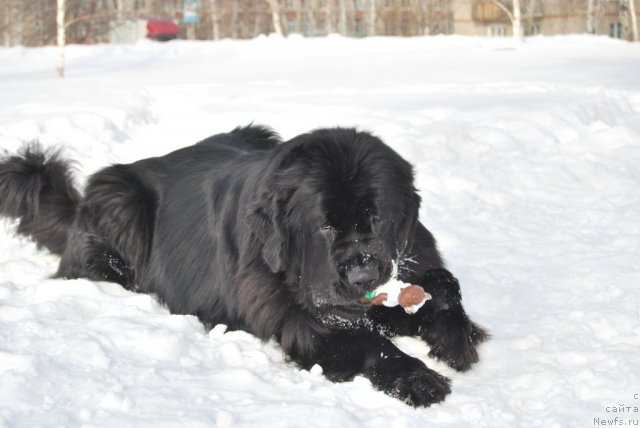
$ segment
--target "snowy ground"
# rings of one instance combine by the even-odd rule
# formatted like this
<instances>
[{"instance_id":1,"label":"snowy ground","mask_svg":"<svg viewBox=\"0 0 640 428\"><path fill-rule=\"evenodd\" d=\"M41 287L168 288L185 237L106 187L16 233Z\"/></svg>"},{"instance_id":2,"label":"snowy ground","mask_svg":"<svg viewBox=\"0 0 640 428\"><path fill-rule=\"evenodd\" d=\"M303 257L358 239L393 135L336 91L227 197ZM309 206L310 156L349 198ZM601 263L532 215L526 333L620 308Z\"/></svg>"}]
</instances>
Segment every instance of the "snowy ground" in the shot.
<instances>
[{"instance_id":1,"label":"snowy ground","mask_svg":"<svg viewBox=\"0 0 640 428\"><path fill-rule=\"evenodd\" d=\"M263 344L243 332L224 333L222 325L207 334L194 317L170 315L150 297L129 293L114 284L46 279L56 268L57 259L12 234L12 222L0 220L0 426L129 427L167 426L362 427L590 427L603 420L640 426L640 369L640 190L640 46L599 37L532 38L513 50L506 41L471 38L279 39L209 43L185 42L68 48L68 75L63 81L54 77L54 49L0 49L0 148L14 151L25 141L38 137L46 146L64 144L67 156L77 159L77 182L104 165L160 154L252 121L271 125L286 138L320 126L355 125L375 132L416 166L417 182L423 201L421 219L434 233L451 270L460 278L468 313L494 335L481 349L481 364L461 375L425 357L429 349L413 338L398 340L399 346L453 379L453 392L443 404L416 410L377 392L362 377L345 384L331 384L318 373L301 371L285 363L275 343Z\"/></svg>"}]
</instances>

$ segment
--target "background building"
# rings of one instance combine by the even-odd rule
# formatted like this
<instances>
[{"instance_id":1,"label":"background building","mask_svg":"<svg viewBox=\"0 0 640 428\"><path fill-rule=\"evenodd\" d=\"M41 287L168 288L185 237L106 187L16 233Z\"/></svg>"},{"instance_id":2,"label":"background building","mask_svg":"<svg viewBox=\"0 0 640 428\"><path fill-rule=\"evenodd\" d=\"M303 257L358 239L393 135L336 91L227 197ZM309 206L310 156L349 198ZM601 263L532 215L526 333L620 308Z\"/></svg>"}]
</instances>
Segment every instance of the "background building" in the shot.
<instances>
[{"instance_id":1,"label":"background building","mask_svg":"<svg viewBox=\"0 0 640 428\"><path fill-rule=\"evenodd\" d=\"M513 31L508 14L503 9L512 10L512 0L66 0L67 39L69 43L132 42L141 36L142 21L153 19L172 19L182 27L184 37L204 40L225 38L244 39L279 31L284 35L297 33L310 37L336 33L353 37L362 37L376 35L405 36L448 34L492 36L509 36ZM524 35L583 33L603 34L631 40L633 36L631 13L631 6L635 6L636 17L640 11L640 0L520 0ZM53 44L55 39L56 0L0 0L0 42L6 46L16 45L35 46ZM189 18L185 21L185 9Z\"/></svg>"},{"instance_id":2,"label":"background building","mask_svg":"<svg viewBox=\"0 0 640 428\"><path fill-rule=\"evenodd\" d=\"M613 37L631 39L632 35L631 26L631 20L628 0L521 0L522 22L524 35L550 35L580 33L587 33L609 35ZM455 34L470 35L503 36L512 34L512 26L508 15L491 0L453 0L454 30ZM511 1L503 1L507 8L512 8ZM640 2L636 1L636 12Z\"/></svg>"}]
</instances>

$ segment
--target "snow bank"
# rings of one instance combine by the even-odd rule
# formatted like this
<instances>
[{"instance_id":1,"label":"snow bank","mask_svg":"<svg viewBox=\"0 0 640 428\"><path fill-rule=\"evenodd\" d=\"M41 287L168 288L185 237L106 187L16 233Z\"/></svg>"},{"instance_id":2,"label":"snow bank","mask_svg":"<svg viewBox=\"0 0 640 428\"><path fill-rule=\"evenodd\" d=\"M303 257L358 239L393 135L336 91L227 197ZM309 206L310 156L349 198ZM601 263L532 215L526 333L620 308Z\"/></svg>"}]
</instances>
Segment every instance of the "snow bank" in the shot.
<instances>
[{"instance_id":1,"label":"snow bank","mask_svg":"<svg viewBox=\"0 0 640 428\"><path fill-rule=\"evenodd\" d=\"M640 46L603 38L575 36L529 39L516 50L497 40L461 37L342 39L263 38L251 41L144 43L128 46L71 46L66 79L55 79L53 49L0 49L0 148L14 150L24 142L38 137L46 146L64 144L66 155L78 160L77 182L104 165L156 155L252 121L269 124L287 137L321 126L354 125L375 132L414 164L423 204L421 219L434 232L452 271L460 278L466 306L472 317L491 331L493 339L481 347L481 363L463 375L427 358L428 347L413 338L397 339L397 345L453 379L453 392L444 403L418 411L373 390L365 379L332 385L316 370L300 371L286 363L274 342L263 344L244 332L226 333L222 325L207 334L194 317L171 315L149 296L130 294L114 284L47 279L56 269L57 259L12 234L13 222L0 221L0 426L291 426L382 426L539 427L594 426L596 419L638 421L638 412L613 412L611 406L639 406L640 380L636 364L640 347L640 192Z\"/></svg>"}]
</instances>

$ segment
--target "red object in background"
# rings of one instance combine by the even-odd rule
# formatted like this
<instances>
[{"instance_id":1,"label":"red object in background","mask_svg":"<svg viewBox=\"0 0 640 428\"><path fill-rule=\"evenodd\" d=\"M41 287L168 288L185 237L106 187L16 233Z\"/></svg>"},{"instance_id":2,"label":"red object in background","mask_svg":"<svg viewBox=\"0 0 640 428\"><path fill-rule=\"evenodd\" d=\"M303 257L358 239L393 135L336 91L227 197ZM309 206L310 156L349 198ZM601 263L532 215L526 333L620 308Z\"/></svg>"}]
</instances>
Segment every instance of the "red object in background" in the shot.
<instances>
[{"instance_id":1,"label":"red object in background","mask_svg":"<svg viewBox=\"0 0 640 428\"><path fill-rule=\"evenodd\" d=\"M147 23L147 37L155 40L162 41L170 40L174 39L178 37L180 33L180 29L173 21L169 20L149 20Z\"/></svg>"}]
</instances>

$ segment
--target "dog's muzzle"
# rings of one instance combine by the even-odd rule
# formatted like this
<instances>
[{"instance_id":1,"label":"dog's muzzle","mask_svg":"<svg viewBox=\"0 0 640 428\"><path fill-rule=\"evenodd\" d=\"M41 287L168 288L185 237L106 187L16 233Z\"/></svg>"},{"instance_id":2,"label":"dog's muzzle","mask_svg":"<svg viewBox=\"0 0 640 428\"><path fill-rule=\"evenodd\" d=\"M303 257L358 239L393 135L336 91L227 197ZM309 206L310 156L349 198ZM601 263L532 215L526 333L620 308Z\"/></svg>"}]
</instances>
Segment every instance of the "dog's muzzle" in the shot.
<instances>
[{"instance_id":1,"label":"dog's muzzle","mask_svg":"<svg viewBox=\"0 0 640 428\"><path fill-rule=\"evenodd\" d=\"M375 285L379 279L381 274L379 264L377 263L370 263L360 266L356 266L346 271L346 278L347 282L350 286L359 288L363 290L367 290L375 288Z\"/></svg>"},{"instance_id":2,"label":"dog's muzzle","mask_svg":"<svg viewBox=\"0 0 640 428\"><path fill-rule=\"evenodd\" d=\"M385 263L379 258L370 254L360 254L343 263L339 264L340 275L343 283L354 293L363 293L373 290L383 282L388 279L391 268L391 262Z\"/></svg>"}]
</instances>

